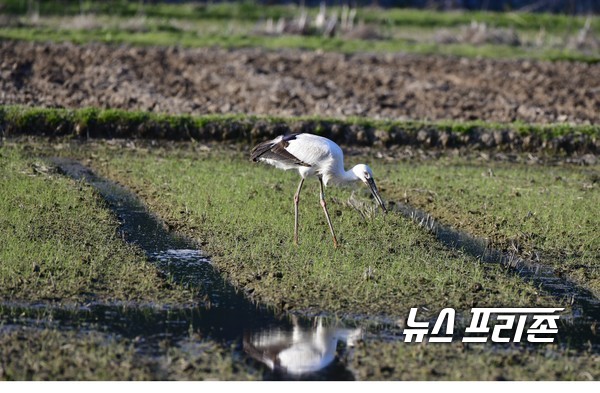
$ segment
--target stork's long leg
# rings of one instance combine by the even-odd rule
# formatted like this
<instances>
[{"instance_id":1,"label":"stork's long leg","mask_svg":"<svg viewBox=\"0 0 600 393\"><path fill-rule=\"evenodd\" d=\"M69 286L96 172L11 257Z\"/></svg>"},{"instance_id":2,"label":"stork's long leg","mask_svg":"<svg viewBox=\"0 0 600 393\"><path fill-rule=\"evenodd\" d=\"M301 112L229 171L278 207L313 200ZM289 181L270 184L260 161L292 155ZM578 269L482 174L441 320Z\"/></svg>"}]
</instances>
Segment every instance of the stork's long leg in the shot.
<instances>
[{"instance_id":1,"label":"stork's long leg","mask_svg":"<svg viewBox=\"0 0 600 393\"><path fill-rule=\"evenodd\" d=\"M338 247L338 244L336 236L333 227L326 205L325 199L323 182L321 177L319 177L320 191L320 203L323 208L333 239L335 249L336 248Z\"/></svg>"},{"instance_id":2,"label":"stork's long leg","mask_svg":"<svg viewBox=\"0 0 600 393\"><path fill-rule=\"evenodd\" d=\"M295 216L294 237L294 244L298 245L298 213L299 197L302 186L303 186L304 178L302 178L300 182L296 193L294 196L294 208Z\"/></svg>"}]
</instances>

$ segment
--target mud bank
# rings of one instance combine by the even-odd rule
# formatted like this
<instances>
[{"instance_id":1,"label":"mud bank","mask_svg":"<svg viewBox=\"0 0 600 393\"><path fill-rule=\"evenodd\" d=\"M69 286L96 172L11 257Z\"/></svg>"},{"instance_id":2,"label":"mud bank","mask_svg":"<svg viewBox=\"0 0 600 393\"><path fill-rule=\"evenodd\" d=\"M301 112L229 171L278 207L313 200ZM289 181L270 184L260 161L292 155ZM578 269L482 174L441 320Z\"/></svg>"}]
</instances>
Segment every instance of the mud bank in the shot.
<instances>
[{"instance_id":1,"label":"mud bank","mask_svg":"<svg viewBox=\"0 0 600 393\"><path fill-rule=\"evenodd\" d=\"M531 125L511 124L457 123L398 121L380 121L362 118L342 120L299 117L283 118L248 116L210 115L202 116L172 115L87 108L76 110L0 106L0 137L12 137L26 135L54 137L72 137L81 139L100 138L127 138L181 141L218 141L252 143L287 133L304 132L320 134L347 146L374 146L379 147L412 146L422 148L450 149L463 148L479 150L541 152L568 154L597 154L600 150L600 129L596 126Z\"/></svg>"}]
</instances>

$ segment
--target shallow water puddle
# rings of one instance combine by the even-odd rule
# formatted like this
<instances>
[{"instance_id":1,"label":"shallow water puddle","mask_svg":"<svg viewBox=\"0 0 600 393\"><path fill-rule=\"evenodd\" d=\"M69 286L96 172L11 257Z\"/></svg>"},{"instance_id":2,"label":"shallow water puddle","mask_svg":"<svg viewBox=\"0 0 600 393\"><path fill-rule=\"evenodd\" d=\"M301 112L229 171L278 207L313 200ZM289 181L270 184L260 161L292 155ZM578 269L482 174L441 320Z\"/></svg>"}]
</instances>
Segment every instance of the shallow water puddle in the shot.
<instances>
[{"instance_id":1,"label":"shallow water puddle","mask_svg":"<svg viewBox=\"0 0 600 393\"><path fill-rule=\"evenodd\" d=\"M29 328L83 331L96 331L131 340L135 343L136 351L143 356L157 358L164 356L165 342L170 346L176 346L183 352L192 352L197 349L193 344L196 336L206 340L212 340L225 346L234 345L237 352L245 353L268 366L271 372L264 373L266 379L298 378L305 379L353 380L353 375L339 358L346 351L338 351L340 342L352 346L361 336L361 328L349 329L327 326L321 317L313 320L294 318L278 318L264 310L258 309L256 315L240 315L222 307L161 308L152 305L110 304L93 304L77 307L39 305L1 304L0 309L0 334L25 326Z\"/></svg>"}]
</instances>

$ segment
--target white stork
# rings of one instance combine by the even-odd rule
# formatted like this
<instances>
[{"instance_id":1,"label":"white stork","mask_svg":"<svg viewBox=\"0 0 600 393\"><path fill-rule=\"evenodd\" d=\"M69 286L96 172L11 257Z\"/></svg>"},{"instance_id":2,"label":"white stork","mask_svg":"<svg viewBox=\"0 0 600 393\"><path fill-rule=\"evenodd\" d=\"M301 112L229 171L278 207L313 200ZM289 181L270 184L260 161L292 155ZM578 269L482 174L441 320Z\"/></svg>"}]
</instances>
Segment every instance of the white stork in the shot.
<instances>
[{"instance_id":1,"label":"white stork","mask_svg":"<svg viewBox=\"0 0 600 393\"><path fill-rule=\"evenodd\" d=\"M330 184L341 185L361 181L368 186L372 194L386 214L386 209L383 201L380 196L374 180L372 170L366 164L358 164L348 171L344 170L343 152L337 144L327 138L307 133L300 133L282 136L269 141L263 142L254 147L251 153L251 160L256 161L263 161L278 168L286 170L295 169L300 173L301 180L294 198L295 223L294 230L294 243L298 245L298 207L300 191L306 178L312 176L317 176L320 186L320 203L323 208L333 239L334 247L338 247L338 242L327 210L324 193L324 187Z\"/></svg>"}]
</instances>

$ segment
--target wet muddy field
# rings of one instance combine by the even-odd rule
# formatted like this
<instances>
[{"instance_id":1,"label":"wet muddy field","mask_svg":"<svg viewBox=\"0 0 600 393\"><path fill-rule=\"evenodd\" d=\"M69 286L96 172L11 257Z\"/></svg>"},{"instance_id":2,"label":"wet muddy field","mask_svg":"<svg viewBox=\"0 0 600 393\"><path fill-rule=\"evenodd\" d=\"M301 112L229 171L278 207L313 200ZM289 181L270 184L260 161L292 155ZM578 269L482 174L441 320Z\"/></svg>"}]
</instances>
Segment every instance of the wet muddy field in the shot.
<instances>
[{"instance_id":1,"label":"wet muddy field","mask_svg":"<svg viewBox=\"0 0 600 393\"><path fill-rule=\"evenodd\" d=\"M372 55L366 54L349 55L288 50L270 51L259 49L225 50L217 49L145 48L96 44L85 45L32 43L3 41L0 45L0 104L23 104L28 106L117 108L188 114L231 113L274 115L314 115L334 117L359 116L394 119L439 120L444 119L507 122L517 121L541 123L566 122L589 124L600 121L600 65L570 62L477 59L397 54Z\"/></svg>"},{"instance_id":2,"label":"wet muddy field","mask_svg":"<svg viewBox=\"0 0 600 393\"><path fill-rule=\"evenodd\" d=\"M376 315L356 315L337 318L321 311L320 316L310 318L300 313L283 313L250 300L226 281L192 241L170 231L128 190L95 174L75 160L59 158L49 160L62 175L91 184L120 219L122 238L141 248L164 275L165 280L198 290L197 305L185 308L111 303L68 306L3 302L0 306L0 332L7 341L6 351L15 350L14 343L43 338L50 344L29 350L45 356L57 338L74 340L78 345L56 349L63 354L76 349L75 361L63 364L63 376L69 380L74 368L85 370L94 360L86 346L111 348L107 355L122 368L140 367L135 379L195 379L207 377L201 369L215 367L215 358L223 355L213 345L230 349L233 363L230 378L337 380L404 378L405 374L420 378L403 370L391 356L404 338L401 331L402 322L389 320ZM593 327L598 317L598 302L592 295L540 266L537 270L523 261L511 260L468 235L440 225L420 211L398 203L396 209L437 235L438 239L449 247L463 250L488 263L502 263L526 280L531 280L558 300L572 296L573 309L561 318L558 344L549 349L551 357L578 351L597 353L599 343ZM530 356L537 362L539 347L525 345L517 348L473 348L476 356L517 359ZM88 379L121 377L131 378L127 371L98 367L104 376L90 372ZM25 367L20 378L39 379L50 373L50 379L57 376L46 368L39 370ZM578 379L594 378L596 370L584 364ZM223 378L228 373L207 373L209 378ZM11 379L20 377L9 367L7 376ZM418 347L407 345L404 350L415 351ZM439 372L432 368L432 376Z\"/></svg>"}]
</instances>

